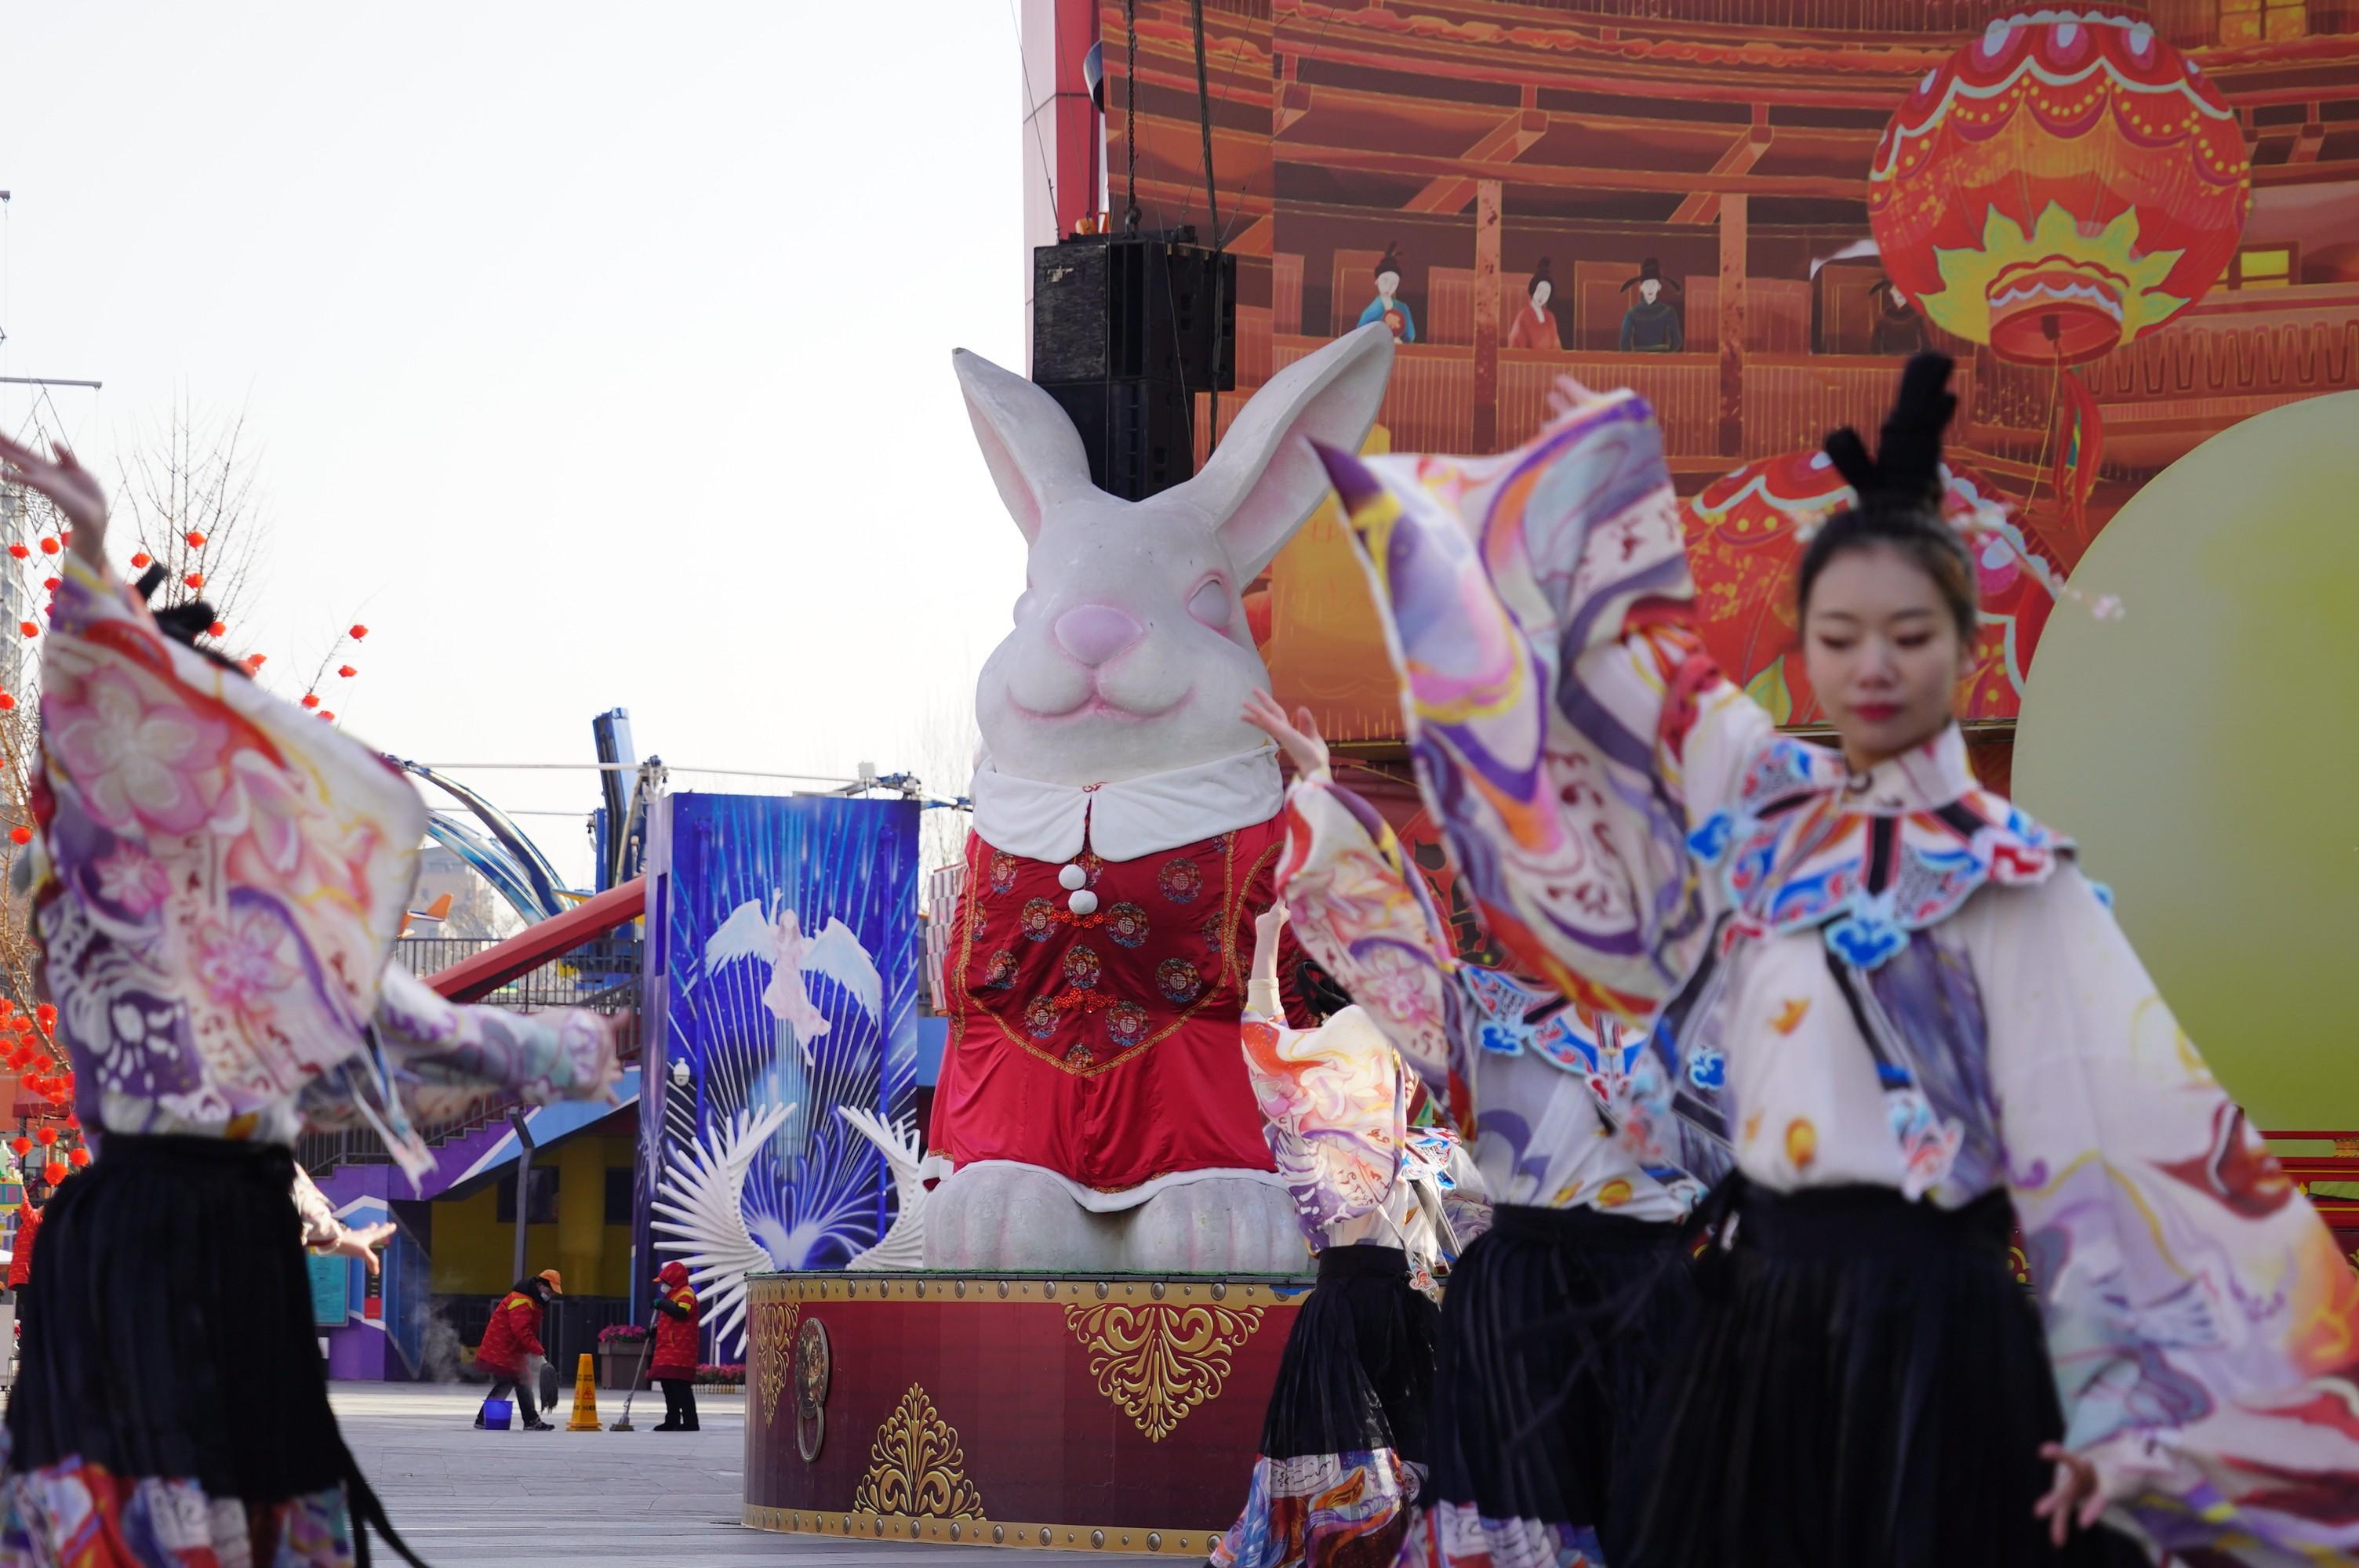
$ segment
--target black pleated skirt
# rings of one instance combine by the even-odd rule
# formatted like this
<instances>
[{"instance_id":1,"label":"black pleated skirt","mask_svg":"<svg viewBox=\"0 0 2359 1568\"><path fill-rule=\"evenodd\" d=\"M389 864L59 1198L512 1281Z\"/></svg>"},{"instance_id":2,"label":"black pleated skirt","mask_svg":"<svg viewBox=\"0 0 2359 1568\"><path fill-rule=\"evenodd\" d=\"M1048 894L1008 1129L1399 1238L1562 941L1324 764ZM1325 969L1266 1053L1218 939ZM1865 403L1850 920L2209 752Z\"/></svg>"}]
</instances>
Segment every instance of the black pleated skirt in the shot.
<instances>
[{"instance_id":1,"label":"black pleated skirt","mask_svg":"<svg viewBox=\"0 0 2359 1568\"><path fill-rule=\"evenodd\" d=\"M293 1156L285 1147L196 1137L115 1137L105 1138L94 1165L62 1184L45 1212L29 1283L19 1378L7 1413L10 1471L23 1474L69 1465L98 1468L118 1480L193 1481L214 1503L234 1499L257 1510L343 1487L360 1563L369 1562L366 1526L384 1528L381 1512L343 1444L330 1408L293 1192Z\"/></svg>"},{"instance_id":2,"label":"black pleated skirt","mask_svg":"<svg viewBox=\"0 0 2359 1568\"><path fill-rule=\"evenodd\" d=\"M1920 1568L2092 1568L2147 1562L2140 1549L2114 1532L2079 1533L2059 1552L2032 1510L2052 1478L2038 1450L2062 1432L2060 1410L2036 1310L2007 1261L2012 1207L2002 1192L1952 1212L1906 1200L1890 1189L1860 1186L1778 1195L1750 1187L1736 1197L1731 1248L1706 1257L1697 1329L1665 1377L1647 1428L1636 1497L1620 1511L1627 1534L1607 1540L1614 1568L1787 1568L1804 1563Z\"/></svg>"},{"instance_id":3,"label":"black pleated skirt","mask_svg":"<svg viewBox=\"0 0 2359 1568\"><path fill-rule=\"evenodd\" d=\"M1440 1314L1431 1302L1410 1286L1407 1254L1398 1248L1356 1244L1326 1248L1318 1257L1318 1283L1296 1314L1266 1411L1260 1446L1263 1454L1277 1459L1391 1448L1408 1462L1423 1465L1427 1454Z\"/></svg>"},{"instance_id":4,"label":"black pleated skirt","mask_svg":"<svg viewBox=\"0 0 2359 1568\"><path fill-rule=\"evenodd\" d=\"M1260 1451L1241 1516L1209 1555L1217 1568L1392 1568L1422 1475L1428 1447L1440 1317L1433 1304L1410 1286L1407 1254L1399 1248L1354 1244L1330 1247L1320 1253L1318 1283L1295 1314L1265 1418Z\"/></svg>"},{"instance_id":5,"label":"black pleated skirt","mask_svg":"<svg viewBox=\"0 0 2359 1568\"><path fill-rule=\"evenodd\" d=\"M1657 1375L1691 1315L1692 1285L1678 1227L1591 1211L1503 1206L1452 1272L1444 1306L1431 1468L1408 1561L1566 1562L1576 1552L1594 1558L1624 1472L1631 1462Z\"/></svg>"}]
</instances>

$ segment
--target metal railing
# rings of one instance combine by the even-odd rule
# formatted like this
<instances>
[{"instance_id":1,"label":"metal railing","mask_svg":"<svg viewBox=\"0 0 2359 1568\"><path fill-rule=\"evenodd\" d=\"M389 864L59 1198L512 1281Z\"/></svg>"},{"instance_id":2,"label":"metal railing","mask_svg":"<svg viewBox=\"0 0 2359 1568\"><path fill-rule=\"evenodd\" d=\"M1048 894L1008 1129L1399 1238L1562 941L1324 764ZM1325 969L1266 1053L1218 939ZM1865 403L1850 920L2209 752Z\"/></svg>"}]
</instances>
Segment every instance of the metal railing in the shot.
<instances>
[{"instance_id":1,"label":"metal railing","mask_svg":"<svg viewBox=\"0 0 2359 1568\"><path fill-rule=\"evenodd\" d=\"M529 1012L566 1007L582 1008L625 1021L618 1048L625 1063L637 1060L640 1051L636 1006L640 981L640 941L628 926L592 938L511 979L479 999L479 1003ZM380 1137L365 1128L305 1134L297 1141L297 1160L316 1176L346 1163L387 1163L392 1157ZM395 957L421 977L432 976L500 944L487 939L408 937L395 943ZM499 1091L477 1098L458 1115L418 1127L429 1147L438 1147L505 1120L515 1103L513 1097Z\"/></svg>"}]
</instances>

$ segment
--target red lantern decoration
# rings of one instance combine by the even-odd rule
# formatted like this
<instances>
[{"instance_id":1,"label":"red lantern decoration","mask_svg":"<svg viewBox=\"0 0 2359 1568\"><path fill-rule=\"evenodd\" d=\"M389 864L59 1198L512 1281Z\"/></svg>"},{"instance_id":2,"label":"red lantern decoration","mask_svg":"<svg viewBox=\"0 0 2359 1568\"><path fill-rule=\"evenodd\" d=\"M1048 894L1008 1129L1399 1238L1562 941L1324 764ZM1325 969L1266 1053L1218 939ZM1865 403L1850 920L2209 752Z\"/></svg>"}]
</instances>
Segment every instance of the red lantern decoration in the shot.
<instances>
[{"instance_id":1,"label":"red lantern decoration","mask_svg":"<svg viewBox=\"0 0 2359 1568\"><path fill-rule=\"evenodd\" d=\"M20 633L27 639L31 639L38 636L40 629L37 622L29 621L24 621L19 623Z\"/></svg>"},{"instance_id":2,"label":"red lantern decoration","mask_svg":"<svg viewBox=\"0 0 2359 1568\"><path fill-rule=\"evenodd\" d=\"M31 552L28 547L19 541L7 546L8 553L16 559L23 560L28 558Z\"/></svg>"},{"instance_id":3,"label":"red lantern decoration","mask_svg":"<svg viewBox=\"0 0 2359 1568\"><path fill-rule=\"evenodd\" d=\"M38 542L38 549L45 555L54 556L60 553L61 546L58 539L53 537L42 537Z\"/></svg>"},{"instance_id":4,"label":"red lantern decoration","mask_svg":"<svg viewBox=\"0 0 2359 1568\"><path fill-rule=\"evenodd\" d=\"M4 692L0 692L0 711L11 711L16 707L16 701L13 695Z\"/></svg>"},{"instance_id":5,"label":"red lantern decoration","mask_svg":"<svg viewBox=\"0 0 2359 1568\"><path fill-rule=\"evenodd\" d=\"M333 721L336 716L332 710L321 709L317 716L323 721Z\"/></svg>"},{"instance_id":6,"label":"red lantern decoration","mask_svg":"<svg viewBox=\"0 0 2359 1568\"><path fill-rule=\"evenodd\" d=\"M10 1147L14 1153L20 1159L28 1154L33 1146L29 1139L20 1135L11 1141Z\"/></svg>"},{"instance_id":7,"label":"red lantern decoration","mask_svg":"<svg viewBox=\"0 0 2359 1568\"><path fill-rule=\"evenodd\" d=\"M201 548L206 543L206 535L201 532L191 530L184 535L185 541L192 548Z\"/></svg>"},{"instance_id":8,"label":"red lantern decoration","mask_svg":"<svg viewBox=\"0 0 2359 1568\"><path fill-rule=\"evenodd\" d=\"M58 1134L55 1129L45 1126L38 1130L35 1136L39 1143L46 1147L54 1145L57 1141Z\"/></svg>"},{"instance_id":9,"label":"red lantern decoration","mask_svg":"<svg viewBox=\"0 0 2359 1568\"><path fill-rule=\"evenodd\" d=\"M1935 324L2015 362L2057 366L2056 483L2064 514L2077 535L2102 457L2102 425L2093 395L2062 368L2096 359L2156 330L2198 302L2222 277L2240 241L2250 199L2251 159L2238 119L2217 89L2139 13L2102 4L2003 16L1923 79L1887 124L1870 168L1868 208L1886 276Z\"/></svg>"},{"instance_id":10,"label":"red lantern decoration","mask_svg":"<svg viewBox=\"0 0 2359 1568\"><path fill-rule=\"evenodd\" d=\"M133 554L130 563L135 569L144 569L152 563L152 557L145 552Z\"/></svg>"},{"instance_id":11,"label":"red lantern decoration","mask_svg":"<svg viewBox=\"0 0 2359 1568\"><path fill-rule=\"evenodd\" d=\"M61 579L54 577L44 579L42 585L44 591L53 594L62 586Z\"/></svg>"},{"instance_id":12,"label":"red lantern decoration","mask_svg":"<svg viewBox=\"0 0 2359 1568\"><path fill-rule=\"evenodd\" d=\"M1819 522L1856 498L1823 451L1801 451L1754 461L1712 482L1683 509L1687 551L1696 582L1699 629L1716 663L1784 723L1808 723L1824 719L1804 669L1794 604L1795 572L1805 538ZM1962 696L1960 716L1968 719L2012 718L2020 710L2022 681L2061 578L2012 521L1997 521L2007 503L1987 480L1962 465L1946 465L1944 511L1951 518L1978 517L1995 533L1971 538L1980 569L1984 615L1974 651L1975 670Z\"/></svg>"},{"instance_id":13,"label":"red lantern decoration","mask_svg":"<svg viewBox=\"0 0 2359 1568\"><path fill-rule=\"evenodd\" d=\"M250 674L257 673L266 661L266 655L258 653L248 654L243 662Z\"/></svg>"},{"instance_id":14,"label":"red lantern decoration","mask_svg":"<svg viewBox=\"0 0 2359 1568\"><path fill-rule=\"evenodd\" d=\"M49 1003L44 1002L37 1005L35 1014L38 1022L44 1030L53 1027L58 1015L55 1007Z\"/></svg>"},{"instance_id":15,"label":"red lantern decoration","mask_svg":"<svg viewBox=\"0 0 2359 1568\"><path fill-rule=\"evenodd\" d=\"M2116 5L2086 5L1998 18L1920 81L1886 127L1870 169L1870 217L1886 274L1940 327L2019 362L2079 364L2153 330L2197 301L2221 278L2240 238L2250 197L2251 162L2236 114L2209 81L2142 16Z\"/></svg>"},{"instance_id":16,"label":"red lantern decoration","mask_svg":"<svg viewBox=\"0 0 2359 1568\"><path fill-rule=\"evenodd\" d=\"M348 633L351 638L356 641L364 640L369 632L369 628L364 624L355 623L349 628Z\"/></svg>"},{"instance_id":17,"label":"red lantern decoration","mask_svg":"<svg viewBox=\"0 0 2359 1568\"><path fill-rule=\"evenodd\" d=\"M78 1168L86 1167L90 1162L90 1154L85 1147L74 1147L68 1154L67 1158L71 1166Z\"/></svg>"},{"instance_id":18,"label":"red lantern decoration","mask_svg":"<svg viewBox=\"0 0 2359 1568\"><path fill-rule=\"evenodd\" d=\"M204 586L205 577L201 571L192 571L184 576L184 583L191 589L200 589Z\"/></svg>"},{"instance_id":19,"label":"red lantern decoration","mask_svg":"<svg viewBox=\"0 0 2359 1568\"><path fill-rule=\"evenodd\" d=\"M20 825L11 828L9 836L12 842L20 847L29 843L33 836L30 828Z\"/></svg>"},{"instance_id":20,"label":"red lantern decoration","mask_svg":"<svg viewBox=\"0 0 2359 1568\"><path fill-rule=\"evenodd\" d=\"M78 1115L71 1112L64 1119L65 1125L71 1130L80 1130L81 1125Z\"/></svg>"},{"instance_id":21,"label":"red lantern decoration","mask_svg":"<svg viewBox=\"0 0 2359 1568\"><path fill-rule=\"evenodd\" d=\"M210 623L208 630L208 634L216 638L225 635L228 629L223 622L216 620Z\"/></svg>"},{"instance_id":22,"label":"red lantern decoration","mask_svg":"<svg viewBox=\"0 0 2359 1568\"><path fill-rule=\"evenodd\" d=\"M356 676L358 672L356 668L348 664L340 665L336 673L341 678L351 678Z\"/></svg>"},{"instance_id":23,"label":"red lantern decoration","mask_svg":"<svg viewBox=\"0 0 2359 1568\"><path fill-rule=\"evenodd\" d=\"M317 708L320 704L320 698L314 693L306 693L299 699L300 705L307 709Z\"/></svg>"},{"instance_id":24,"label":"red lantern decoration","mask_svg":"<svg viewBox=\"0 0 2359 1568\"><path fill-rule=\"evenodd\" d=\"M70 1173L70 1167L60 1161L51 1160L45 1164L43 1171L43 1179L49 1185L53 1187L62 1183Z\"/></svg>"}]
</instances>

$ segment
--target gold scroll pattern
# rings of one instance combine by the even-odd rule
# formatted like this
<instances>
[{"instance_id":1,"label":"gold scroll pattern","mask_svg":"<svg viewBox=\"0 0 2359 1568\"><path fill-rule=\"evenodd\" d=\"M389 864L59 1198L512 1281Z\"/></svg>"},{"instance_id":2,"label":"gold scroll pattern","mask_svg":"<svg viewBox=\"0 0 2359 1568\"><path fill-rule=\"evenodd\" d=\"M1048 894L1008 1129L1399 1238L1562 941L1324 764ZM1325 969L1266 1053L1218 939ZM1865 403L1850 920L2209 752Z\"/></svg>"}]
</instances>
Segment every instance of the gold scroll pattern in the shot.
<instances>
[{"instance_id":1,"label":"gold scroll pattern","mask_svg":"<svg viewBox=\"0 0 2359 1568\"><path fill-rule=\"evenodd\" d=\"M1262 1308L1201 1304L1104 1303L1066 1307L1067 1325L1088 1352L1090 1370L1099 1392L1129 1415L1150 1442L1160 1443L1195 1408L1218 1397L1232 1368L1231 1357L1261 1326Z\"/></svg>"},{"instance_id":2,"label":"gold scroll pattern","mask_svg":"<svg viewBox=\"0 0 2359 1568\"><path fill-rule=\"evenodd\" d=\"M772 1423L780 1396L790 1379L800 1301L775 1299L760 1303L753 1308L756 1353L755 1379L764 1427Z\"/></svg>"},{"instance_id":3,"label":"gold scroll pattern","mask_svg":"<svg viewBox=\"0 0 2359 1568\"><path fill-rule=\"evenodd\" d=\"M875 1514L966 1519L984 1518L981 1493L963 1475L963 1453L957 1432L943 1420L921 1387L914 1384L878 1430L872 1447L870 1465L853 1497L853 1509Z\"/></svg>"}]
</instances>

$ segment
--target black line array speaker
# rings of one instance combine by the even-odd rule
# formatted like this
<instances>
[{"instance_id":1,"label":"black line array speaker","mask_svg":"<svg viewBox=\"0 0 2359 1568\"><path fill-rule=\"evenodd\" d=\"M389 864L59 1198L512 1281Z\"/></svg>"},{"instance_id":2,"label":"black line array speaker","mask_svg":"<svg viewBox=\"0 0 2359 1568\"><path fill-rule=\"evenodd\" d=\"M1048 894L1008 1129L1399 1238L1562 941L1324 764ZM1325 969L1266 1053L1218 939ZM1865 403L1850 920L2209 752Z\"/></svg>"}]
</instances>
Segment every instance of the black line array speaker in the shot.
<instances>
[{"instance_id":1,"label":"black line array speaker","mask_svg":"<svg viewBox=\"0 0 2359 1568\"><path fill-rule=\"evenodd\" d=\"M1090 456L1093 479L1103 491L1129 499L1143 499L1192 474L1194 394L1234 390L1235 258L1194 243L1192 229L1174 232L1127 236L1085 236L1036 250L1032 377L1072 417Z\"/></svg>"}]
</instances>

